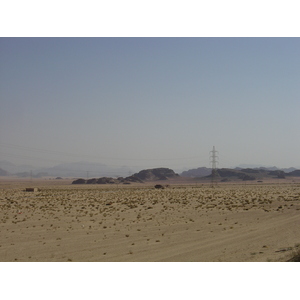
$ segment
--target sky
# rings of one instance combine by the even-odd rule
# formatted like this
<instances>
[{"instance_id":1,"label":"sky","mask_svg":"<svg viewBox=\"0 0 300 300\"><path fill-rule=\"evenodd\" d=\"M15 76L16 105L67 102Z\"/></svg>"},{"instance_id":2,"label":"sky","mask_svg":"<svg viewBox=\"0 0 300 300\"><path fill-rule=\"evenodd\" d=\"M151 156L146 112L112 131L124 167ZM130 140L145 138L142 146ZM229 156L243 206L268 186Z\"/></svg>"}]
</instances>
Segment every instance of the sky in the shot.
<instances>
[{"instance_id":1,"label":"sky","mask_svg":"<svg viewBox=\"0 0 300 300\"><path fill-rule=\"evenodd\" d=\"M220 168L232 167L244 164L284 167L300 167L300 56L300 38L149 38L2 38L0 40L0 159L14 163L45 167L65 162L85 161L102 163L111 166L132 166L138 168L168 167L177 170L210 166L210 152L214 145L218 153Z\"/></svg>"}]
</instances>

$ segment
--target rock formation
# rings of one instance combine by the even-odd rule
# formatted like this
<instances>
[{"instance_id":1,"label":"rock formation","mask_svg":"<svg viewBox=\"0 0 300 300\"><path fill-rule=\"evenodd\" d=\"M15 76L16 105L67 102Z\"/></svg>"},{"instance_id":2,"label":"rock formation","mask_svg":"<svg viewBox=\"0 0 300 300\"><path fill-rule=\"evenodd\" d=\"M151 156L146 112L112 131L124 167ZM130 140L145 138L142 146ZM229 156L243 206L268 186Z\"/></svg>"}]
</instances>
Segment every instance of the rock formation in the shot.
<instances>
[{"instance_id":1,"label":"rock formation","mask_svg":"<svg viewBox=\"0 0 300 300\"><path fill-rule=\"evenodd\" d=\"M82 179L78 179L72 182L72 184L121 184L119 183L125 184L129 184L133 182L136 183L142 183L146 181L167 180L168 178L172 178L180 176L173 171L173 170L166 168L156 168L154 169L149 169L140 171L140 172L127 177L126 178L120 177L116 179L111 177L103 177L96 179L97 178L87 179L89 180Z\"/></svg>"}]
</instances>

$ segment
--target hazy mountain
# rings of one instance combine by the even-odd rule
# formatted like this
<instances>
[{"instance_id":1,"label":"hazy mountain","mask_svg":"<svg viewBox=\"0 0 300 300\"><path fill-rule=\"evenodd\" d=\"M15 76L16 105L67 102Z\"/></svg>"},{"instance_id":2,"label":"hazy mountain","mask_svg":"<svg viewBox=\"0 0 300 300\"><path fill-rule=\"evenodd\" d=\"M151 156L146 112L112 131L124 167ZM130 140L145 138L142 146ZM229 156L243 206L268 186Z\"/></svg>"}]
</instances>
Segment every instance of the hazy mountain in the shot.
<instances>
[{"instance_id":1,"label":"hazy mountain","mask_svg":"<svg viewBox=\"0 0 300 300\"><path fill-rule=\"evenodd\" d=\"M203 177L207 176L211 174L211 168L201 167L200 167L196 169L191 169L187 171L182 172L180 175L180 176L185 177Z\"/></svg>"},{"instance_id":2,"label":"hazy mountain","mask_svg":"<svg viewBox=\"0 0 300 300\"><path fill-rule=\"evenodd\" d=\"M241 164L234 169L238 170L245 169L250 169L259 170L259 169L271 171L285 171L283 172L288 173L296 170L298 169L293 167L287 168L278 168L275 166L265 166L249 164Z\"/></svg>"},{"instance_id":3,"label":"hazy mountain","mask_svg":"<svg viewBox=\"0 0 300 300\"><path fill-rule=\"evenodd\" d=\"M133 172L130 168L125 166L119 167L114 167L108 166L104 164L99 163L83 162L76 162L72 163L65 163L49 168L42 168L35 171L49 173L49 176L72 177L82 177L87 178L106 176L118 177L131 175Z\"/></svg>"},{"instance_id":4,"label":"hazy mountain","mask_svg":"<svg viewBox=\"0 0 300 300\"><path fill-rule=\"evenodd\" d=\"M286 173L282 170L276 168L276 170L269 170L265 168L258 168L254 169L250 168L240 169L229 169L224 168L220 169L217 169L217 175L221 178L225 178L227 179L232 178L246 180L255 180L259 179L260 180L264 178L286 178L286 176L293 176L297 177L300 176L300 170L295 170L291 172L287 173ZM210 177L211 175L207 176Z\"/></svg>"},{"instance_id":5,"label":"hazy mountain","mask_svg":"<svg viewBox=\"0 0 300 300\"><path fill-rule=\"evenodd\" d=\"M256 164L241 164L237 166L236 165L236 169L245 169L249 168L253 169L264 168L270 170L277 170L277 167L273 166L264 166Z\"/></svg>"},{"instance_id":6,"label":"hazy mountain","mask_svg":"<svg viewBox=\"0 0 300 300\"><path fill-rule=\"evenodd\" d=\"M114 167L99 163L84 162L64 163L51 167L38 168L28 165L16 165L8 161L0 161L0 168L10 173L10 174L19 176L26 177L30 176L32 170L32 176L34 177L41 174L45 176L77 177L89 177L89 178L93 177L110 176L115 177L132 175L136 170L126 166Z\"/></svg>"},{"instance_id":7,"label":"hazy mountain","mask_svg":"<svg viewBox=\"0 0 300 300\"><path fill-rule=\"evenodd\" d=\"M297 168L291 167L289 168L282 168L278 170L280 170L286 172L284 173L289 173L294 171L298 169Z\"/></svg>"},{"instance_id":8,"label":"hazy mountain","mask_svg":"<svg viewBox=\"0 0 300 300\"><path fill-rule=\"evenodd\" d=\"M4 171L1 167L0 169L0 176L8 176L9 174L9 172L5 170Z\"/></svg>"},{"instance_id":9,"label":"hazy mountain","mask_svg":"<svg viewBox=\"0 0 300 300\"><path fill-rule=\"evenodd\" d=\"M113 177L127 177L142 169L133 168L126 166L116 167L107 165L100 163L82 162L64 163L51 167L38 168L28 165L16 165L8 161L2 160L4 161L0 161L0 168L5 171L7 171L10 175L39 177L43 176L68 177L97 178L106 176ZM287 174L300 168L292 168L294 167L280 169L274 166L270 167L255 165L242 164L235 168L235 170L254 169L252 170L282 171ZM179 176L188 177L204 177L211 174L211 168L199 167L199 168L183 171Z\"/></svg>"},{"instance_id":10,"label":"hazy mountain","mask_svg":"<svg viewBox=\"0 0 300 300\"><path fill-rule=\"evenodd\" d=\"M35 170L36 168L32 166L28 165L16 165L8 161L0 161L0 168L5 170L12 174L26 172L30 172L31 170Z\"/></svg>"}]
</instances>

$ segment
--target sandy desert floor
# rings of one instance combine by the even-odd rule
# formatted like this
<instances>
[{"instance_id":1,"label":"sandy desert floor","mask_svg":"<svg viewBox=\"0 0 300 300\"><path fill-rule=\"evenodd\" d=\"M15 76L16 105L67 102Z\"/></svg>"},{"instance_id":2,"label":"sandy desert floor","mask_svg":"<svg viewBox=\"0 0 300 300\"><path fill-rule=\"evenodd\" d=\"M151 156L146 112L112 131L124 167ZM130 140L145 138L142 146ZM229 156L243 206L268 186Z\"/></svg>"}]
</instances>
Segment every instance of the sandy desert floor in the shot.
<instances>
[{"instance_id":1,"label":"sandy desert floor","mask_svg":"<svg viewBox=\"0 0 300 300\"><path fill-rule=\"evenodd\" d=\"M38 261L42 262L55 261L112 261L164 261L203 262L286 261L300 245L300 182L245 184L222 184L213 188L207 184L189 185L174 184L162 190L154 189L154 184L140 185L72 185L67 180L62 182L41 180L35 182L17 181L0 181L0 261ZM38 186L39 192L25 192L25 187Z\"/></svg>"}]
</instances>

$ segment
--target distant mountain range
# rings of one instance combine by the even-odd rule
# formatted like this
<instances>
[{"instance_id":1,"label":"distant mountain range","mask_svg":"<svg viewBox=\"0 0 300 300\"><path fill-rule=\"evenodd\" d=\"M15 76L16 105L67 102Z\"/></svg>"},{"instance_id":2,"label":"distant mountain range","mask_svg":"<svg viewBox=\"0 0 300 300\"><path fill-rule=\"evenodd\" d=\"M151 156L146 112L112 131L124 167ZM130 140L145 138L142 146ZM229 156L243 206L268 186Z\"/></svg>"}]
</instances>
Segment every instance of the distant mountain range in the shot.
<instances>
[{"instance_id":1,"label":"distant mountain range","mask_svg":"<svg viewBox=\"0 0 300 300\"><path fill-rule=\"evenodd\" d=\"M31 176L36 177L52 176L69 177L82 177L86 178L106 176L118 177L123 176L127 176L131 175L136 171L127 166L115 167L108 166L104 164L99 163L83 162L65 163L57 165L53 167L37 168L27 165L14 165L13 163L6 161L0 161L0 169L9 173L6 175L14 175L22 177L27 177Z\"/></svg>"},{"instance_id":2,"label":"distant mountain range","mask_svg":"<svg viewBox=\"0 0 300 300\"><path fill-rule=\"evenodd\" d=\"M121 167L111 167L104 164L99 163L81 162L77 162L73 163L67 163L58 165L51 168L47 168L39 169L39 172L45 172L49 174L49 176L72 177L89 177L89 178L93 177L110 176L115 177L126 176L130 175L135 172L130 168L125 166Z\"/></svg>"},{"instance_id":3,"label":"distant mountain range","mask_svg":"<svg viewBox=\"0 0 300 300\"><path fill-rule=\"evenodd\" d=\"M82 162L64 163L52 167L44 168L38 168L28 165L16 165L7 161L0 161L0 176L5 176L12 175L22 177L44 177L48 176L59 177L86 178L92 178L109 176L114 178L130 176L140 170L131 168L127 166L117 167L108 166L101 163ZM232 172L237 176L243 176L236 173L258 173L262 175L265 174L271 174L272 170L276 175L279 171L290 176L298 176L299 168L297 169L292 167L290 168L264 167L248 167L251 165L240 165L233 169L218 169L220 176L224 173ZM195 169L191 169L187 171L183 171L179 176L193 178L211 176L211 168L204 167L200 167ZM145 176L149 176L150 173L143 170ZM152 172L150 176L154 176Z\"/></svg>"},{"instance_id":4,"label":"distant mountain range","mask_svg":"<svg viewBox=\"0 0 300 300\"><path fill-rule=\"evenodd\" d=\"M81 178L76 180L71 183L74 184L121 184L119 183L125 184L129 184L133 182L137 183L141 183L149 181L156 181L167 180L173 178L179 177L179 175L177 174L172 170L168 168L153 168L155 169L150 169L142 170L139 172L125 178L121 177L118 178L106 177L88 179L86 180Z\"/></svg>"},{"instance_id":5,"label":"distant mountain range","mask_svg":"<svg viewBox=\"0 0 300 300\"><path fill-rule=\"evenodd\" d=\"M287 173L294 171L300 168L289 167L291 168L277 168L276 166L266 167L261 166L257 165L248 165L244 164L236 167L235 169L249 169L249 168L257 170L263 170L276 171L278 170L283 171Z\"/></svg>"},{"instance_id":6,"label":"distant mountain range","mask_svg":"<svg viewBox=\"0 0 300 300\"><path fill-rule=\"evenodd\" d=\"M0 167L1 169L6 171L11 174L14 174L24 172L31 172L29 171L34 170L34 167L27 165L16 165L8 161L0 161Z\"/></svg>"},{"instance_id":7,"label":"distant mountain range","mask_svg":"<svg viewBox=\"0 0 300 300\"><path fill-rule=\"evenodd\" d=\"M233 169L228 168L218 169L218 172L221 173L223 172L219 170L231 170L234 174L238 174L234 171L240 171L243 173L244 170L244 173L248 171L251 173L252 172L248 170L253 170L254 173L259 173L254 171L261 171L260 173L267 173L267 171L272 171L276 172L277 171L281 171L285 173L291 173L297 170L297 169L292 167L290 168L284 168L280 169L276 167L266 167L252 168L246 167L247 168L237 167ZM193 178L200 177L205 177L211 175L211 168L201 167L200 167L196 169L191 169L187 171L182 172L179 176L185 177L189 177ZM245 166L244 165L241 165L241 166ZM246 166L248 166L249 165L245 165Z\"/></svg>"},{"instance_id":8,"label":"distant mountain range","mask_svg":"<svg viewBox=\"0 0 300 300\"><path fill-rule=\"evenodd\" d=\"M246 169L238 168L233 169L227 168L221 168L216 170L215 177L218 181L222 181L223 182L233 180L241 180L245 181L252 180L257 180L259 181L263 179L270 178L274 178L283 179L287 177L300 177L300 171L293 168L290 168L287 170L294 169L294 170L290 172L285 172L282 170L276 168L276 170L272 169L271 171L266 168L255 168L257 169L245 168ZM209 175L199 176L199 174L204 174L200 172L207 172L206 168L199 168L188 171L180 175L184 177L200 178L204 178L208 179L212 177L211 170Z\"/></svg>"}]
</instances>

